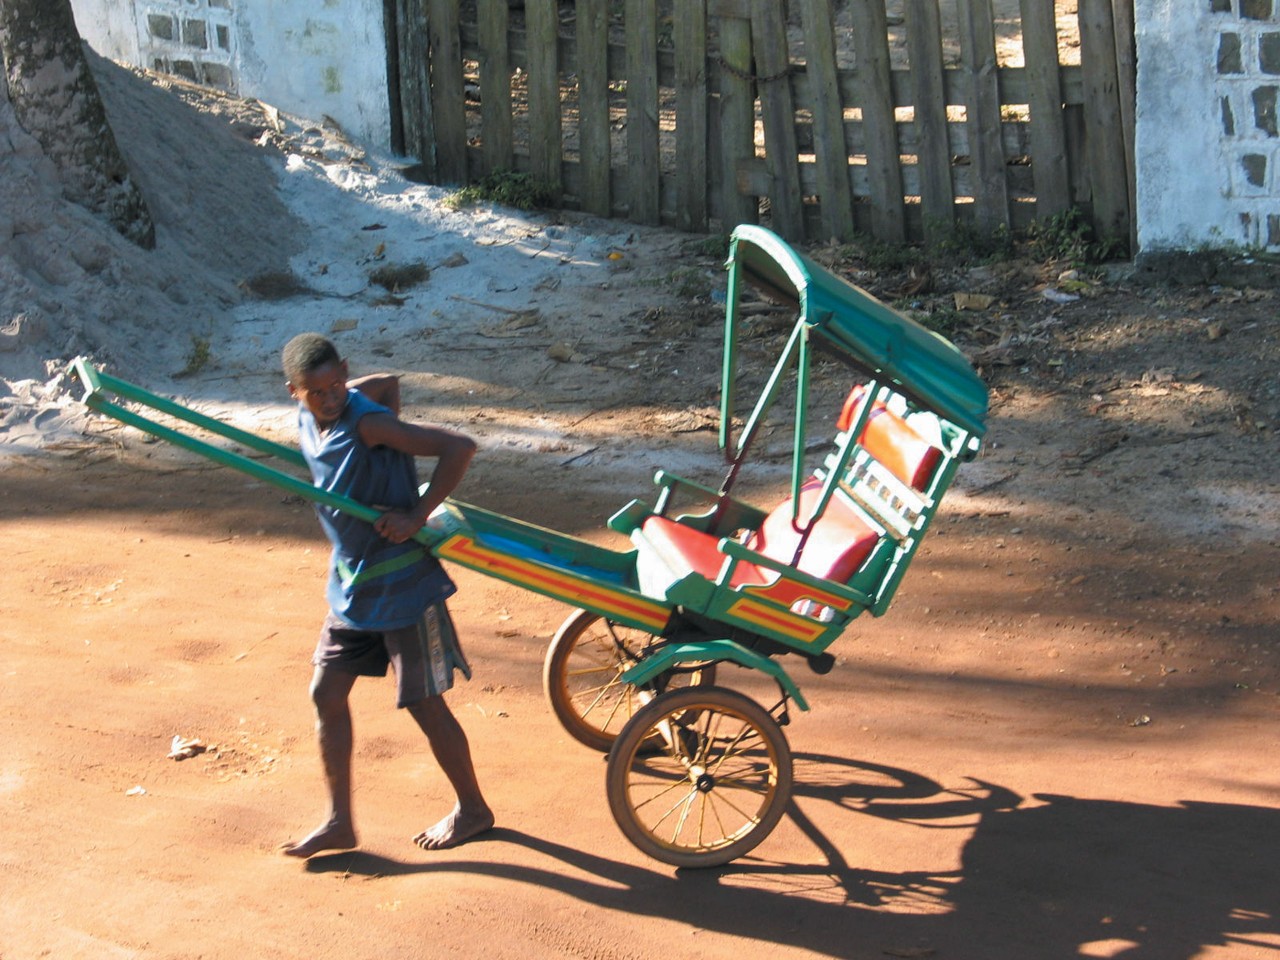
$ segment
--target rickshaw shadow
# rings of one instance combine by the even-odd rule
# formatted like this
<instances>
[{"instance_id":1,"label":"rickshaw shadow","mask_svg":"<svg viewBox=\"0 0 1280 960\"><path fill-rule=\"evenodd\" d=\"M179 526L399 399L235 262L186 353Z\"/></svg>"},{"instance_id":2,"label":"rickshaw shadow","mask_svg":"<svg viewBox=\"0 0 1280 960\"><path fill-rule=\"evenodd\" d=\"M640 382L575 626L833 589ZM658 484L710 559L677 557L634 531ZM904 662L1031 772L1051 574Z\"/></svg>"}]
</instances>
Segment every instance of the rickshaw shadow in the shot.
<instances>
[{"instance_id":1,"label":"rickshaw shadow","mask_svg":"<svg viewBox=\"0 0 1280 960\"><path fill-rule=\"evenodd\" d=\"M680 870L622 862L512 829L497 829L466 845L467 857L410 863L362 851L313 857L306 869L378 877L457 871L557 893L606 910L684 923L695 929L782 945L823 956L856 958L941 953L964 960L1033 960L1090 955L1139 960L1193 960L1209 946L1231 944L1254 956L1280 954L1280 914L1275 863L1280 863L1280 809L1185 801L1167 806L1042 794L1025 797L999 785L972 778L964 789L947 789L925 775L878 764L800 753L789 817L820 854L804 863L765 860L753 854L716 869ZM957 830L958 866L950 856L941 868L900 871L863 869L851 864L841 845L857 828L829 838L806 812L815 800L914 829ZM540 865L523 853L484 852L496 844L512 845L552 862Z\"/></svg>"}]
</instances>

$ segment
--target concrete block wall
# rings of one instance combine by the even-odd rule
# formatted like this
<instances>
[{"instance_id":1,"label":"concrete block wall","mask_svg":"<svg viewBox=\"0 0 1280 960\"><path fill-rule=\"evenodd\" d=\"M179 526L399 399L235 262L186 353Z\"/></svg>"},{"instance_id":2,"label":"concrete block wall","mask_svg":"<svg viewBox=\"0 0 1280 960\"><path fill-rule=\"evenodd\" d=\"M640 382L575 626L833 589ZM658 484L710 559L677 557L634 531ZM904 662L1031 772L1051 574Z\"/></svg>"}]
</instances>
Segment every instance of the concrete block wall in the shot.
<instances>
[{"instance_id":1,"label":"concrete block wall","mask_svg":"<svg viewBox=\"0 0 1280 960\"><path fill-rule=\"evenodd\" d=\"M234 93L240 92L235 47L237 27L234 17L233 0L148 0L135 6L140 49L145 50L149 68Z\"/></svg>"},{"instance_id":2,"label":"concrete block wall","mask_svg":"<svg viewBox=\"0 0 1280 960\"><path fill-rule=\"evenodd\" d=\"M282 0L71 0L80 34L98 53L113 60L177 75L240 95L261 99L290 114L314 119L329 116L354 136L380 146L390 145L390 124L383 0L324 0L320 2L286 2Z\"/></svg>"},{"instance_id":3,"label":"concrete block wall","mask_svg":"<svg viewBox=\"0 0 1280 960\"><path fill-rule=\"evenodd\" d=\"M1280 0L1136 0L1138 59L1137 156L1139 249L1144 253L1178 250L1234 249L1280 251Z\"/></svg>"}]
</instances>

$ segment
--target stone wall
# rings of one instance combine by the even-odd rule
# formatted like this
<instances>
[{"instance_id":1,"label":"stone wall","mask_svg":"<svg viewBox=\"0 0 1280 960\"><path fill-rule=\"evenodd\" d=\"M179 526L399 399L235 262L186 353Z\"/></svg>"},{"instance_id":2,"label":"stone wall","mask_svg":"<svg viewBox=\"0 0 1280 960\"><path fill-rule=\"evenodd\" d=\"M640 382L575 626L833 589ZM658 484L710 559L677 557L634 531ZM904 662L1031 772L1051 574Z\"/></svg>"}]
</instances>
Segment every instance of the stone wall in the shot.
<instances>
[{"instance_id":1,"label":"stone wall","mask_svg":"<svg viewBox=\"0 0 1280 960\"><path fill-rule=\"evenodd\" d=\"M1280 71L1280 0L1137 0L1138 88L1137 121L1138 240L1141 252L1224 249L1280 251L1280 122L1277 117Z\"/></svg>"}]
</instances>

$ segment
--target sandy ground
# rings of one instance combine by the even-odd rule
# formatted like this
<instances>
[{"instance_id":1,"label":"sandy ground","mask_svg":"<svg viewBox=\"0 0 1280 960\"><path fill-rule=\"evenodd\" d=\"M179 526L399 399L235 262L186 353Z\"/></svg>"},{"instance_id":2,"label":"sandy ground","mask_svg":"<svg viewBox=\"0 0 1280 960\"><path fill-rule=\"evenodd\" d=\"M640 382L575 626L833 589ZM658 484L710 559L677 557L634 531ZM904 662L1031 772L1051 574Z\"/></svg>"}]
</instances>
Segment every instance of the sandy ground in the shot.
<instances>
[{"instance_id":1,"label":"sandy ground","mask_svg":"<svg viewBox=\"0 0 1280 960\"><path fill-rule=\"evenodd\" d=\"M314 826L324 809L307 689L327 552L309 508L262 484L82 414L66 386L10 376L0 464L0 526L10 563L3 585L4 684L0 685L0 958L27 958L700 957L934 957L956 960L1259 958L1280 951L1280 839L1275 464L1277 326L1271 292L1221 287L1144 292L1116 278L1063 304L1044 298L1044 275L1025 265L936 274L925 311L960 290L992 292L996 305L966 327L965 344L993 386L992 426L984 456L967 467L886 618L856 622L833 649L840 661L824 678L787 663L813 705L786 729L797 758L795 801L780 826L752 855L716 871L675 871L647 859L624 840L607 811L603 760L559 729L541 694L541 660L566 607L462 570L453 609L477 675L449 696L467 731L499 828L459 849L425 854L409 842L452 801L410 718L394 711L391 681L356 685L358 850L295 862L276 849ZM274 363L279 343L305 325L333 331L359 372L389 368L404 375L407 414L472 432L482 449L458 497L616 547L603 522L663 465L702 480L718 474L710 412L718 389L717 261L684 238L617 225L487 210L450 214L437 193L397 180L380 160L316 128L289 126L267 138L279 221L295 224L281 258L302 289L243 297L191 327L129 326L136 343L99 340L111 363L155 389L270 435L289 438L291 416ZM392 293L368 282L371 267L420 259L433 268L426 286ZM776 495L785 467L778 433L756 478L762 501ZM833 409L848 383L824 366L815 405ZM888 295L902 280L840 260L841 268ZM211 749L182 762L168 758L173 737L198 738ZM777 345L767 326L749 341L746 359L761 363ZM723 682L767 698L758 676L728 669Z\"/></svg>"}]
</instances>

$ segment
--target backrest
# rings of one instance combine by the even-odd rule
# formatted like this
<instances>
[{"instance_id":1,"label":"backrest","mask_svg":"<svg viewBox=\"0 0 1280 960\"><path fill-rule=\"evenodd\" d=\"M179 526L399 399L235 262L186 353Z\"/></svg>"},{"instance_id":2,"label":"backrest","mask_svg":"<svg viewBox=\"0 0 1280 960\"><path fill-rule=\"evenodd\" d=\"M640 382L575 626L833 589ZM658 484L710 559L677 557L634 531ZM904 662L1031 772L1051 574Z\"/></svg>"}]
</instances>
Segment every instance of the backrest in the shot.
<instances>
[{"instance_id":1,"label":"backrest","mask_svg":"<svg viewBox=\"0 0 1280 960\"><path fill-rule=\"evenodd\" d=\"M858 442L873 458L904 483L918 491L926 489L942 457L942 451L923 437L901 417L889 410L883 402L876 401ZM842 433L853 426L865 389L860 385L854 388L847 397L837 422L837 427Z\"/></svg>"},{"instance_id":2,"label":"backrest","mask_svg":"<svg viewBox=\"0 0 1280 960\"><path fill-rule=\"evenodd\" d=\"M798 561L794 556L820 497L823 481L813 476L801 487L799 516L793 521L793 501L788 498L773 509L747 542L748 548L790 566L795 561L795 567L808 575L846 583L858 569L874 545L877 535L842 495L833 496L825 512L810 532Z\"/></svg>"}]
</instances>

